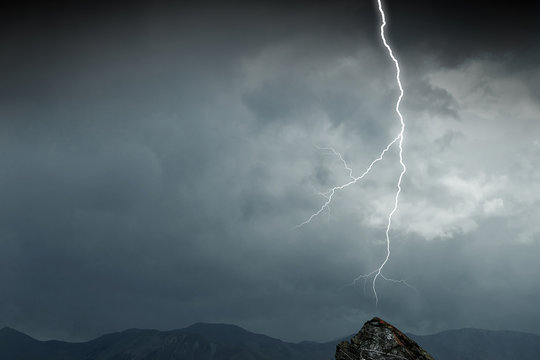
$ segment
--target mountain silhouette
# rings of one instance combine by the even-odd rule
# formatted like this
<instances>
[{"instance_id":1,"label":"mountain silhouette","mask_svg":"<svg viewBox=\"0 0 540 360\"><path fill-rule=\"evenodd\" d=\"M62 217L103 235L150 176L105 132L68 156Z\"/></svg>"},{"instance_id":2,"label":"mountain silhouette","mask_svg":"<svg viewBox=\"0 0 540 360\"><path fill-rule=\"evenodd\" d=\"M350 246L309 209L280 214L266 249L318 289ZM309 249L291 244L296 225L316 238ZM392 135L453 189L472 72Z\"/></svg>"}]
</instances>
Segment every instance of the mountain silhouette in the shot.
<instances>
[{"instance_id":1,"label":"mountain silhouette","mask_svg":"<svg viewBox=\"0 0 540 360\"><path fill-rule=\"evenodd\" d=\"M11 328L6 327L0 330L0 359L5 360L309 360L333 360L339 340L321 343L307 341L298 343L287 342L264 335L253 333L235 325L198 323L183 329L167 331L136 329L132 329L104 335L91 341L74 343L54 340L40 341ZM526 333L506 331L493 331L474 329L464 329L447 331L432 335L422 336L407 334L437 360L503 360L540 360L540 336Z\"/></svg>"},{"instance_id":2,"label":"mountain silhouette","mask_svg":"<svg viewBox=\"0 0 540 360\"><path fill-rule=\"evenodd\" d=\"M451 330L442 332L436 334L423 336L409 335L438 360L476 360L480 359L501 360L509 360L516 359L525 360L540 359L540 336L523 332L509 331L494 331L470 328L470 329Z\"/></svg>"}]
</instances>

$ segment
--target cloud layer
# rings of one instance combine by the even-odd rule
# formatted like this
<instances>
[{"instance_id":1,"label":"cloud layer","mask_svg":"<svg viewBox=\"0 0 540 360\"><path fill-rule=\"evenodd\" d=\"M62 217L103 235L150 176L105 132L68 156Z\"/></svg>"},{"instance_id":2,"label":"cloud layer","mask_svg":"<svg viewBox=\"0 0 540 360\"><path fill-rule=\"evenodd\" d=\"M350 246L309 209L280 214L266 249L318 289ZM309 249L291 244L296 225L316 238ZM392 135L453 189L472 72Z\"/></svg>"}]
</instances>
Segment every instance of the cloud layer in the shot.
<instances>
[{"instance_id":1,"label":"cloud layer","mask_svg":"<svg viewBox=\"0 0 540 360\"><path fill-rule=\"evenodd\" d=\"M384 229L399 171L395 149L360 183L336 194L332 206L304 228L293 230L326 200L318 194L347 180L347 171L332 153L317 148L331 146L339 150L358 176L397 133L399 123L392 109L397 95L392 66L376 37L376 13L370 4L320 3L287 7L276 4L193 5L179 8L165 2L146 9L140 4L121 16L117 9L83 18L72 8L37 38L31 30L54 17L55 11L8 25L14 31L4 42L4 80L1 86L1 179L0 276L5 289L0 296L0 325L8 325L42 338L82 339L127 327L178 328L197 321L229 322L288 340L327 340L356 331L366 319L376 314L409 331L422 333L460 327L515 329L540 333L538 266L540 199L540 123L538 55L530 47L529 18L519 27L517 14L507 14L508 40L501 45L483 31L467 37L449 20L463 9L459 3L432 33L418 34L410 23L438 15L420 2L408 9L390 2L391 36L402 62L406 95L402 107L406 119L405 158L408 168L392 233L392 256L385 275L405 279L416 289L380 281L380 304L376 307L368 286L342 287L360 274L372 272L384 257ZM493 7L485 23L502 17ZM438 47L439 35L448 41Z\"/></svg>"}]
</instances>

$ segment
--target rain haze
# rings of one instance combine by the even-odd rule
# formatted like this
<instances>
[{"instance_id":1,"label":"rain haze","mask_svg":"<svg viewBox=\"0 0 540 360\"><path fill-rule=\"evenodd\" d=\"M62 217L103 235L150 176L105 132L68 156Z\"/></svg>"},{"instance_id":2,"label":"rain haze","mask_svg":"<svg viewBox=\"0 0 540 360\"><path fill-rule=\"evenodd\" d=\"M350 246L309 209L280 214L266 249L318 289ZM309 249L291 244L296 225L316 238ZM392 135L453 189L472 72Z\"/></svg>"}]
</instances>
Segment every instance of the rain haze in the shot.
<instances>
[{"instance_id":1,"label":"rain haze","mask_svg":"<svg viewBox=\"0 0 540 360\"><path fill-rule=\"evenodd\" d=\"M378 306L369 285L343 286L378 267L386 255L384 232L400 169L395 146L364 180L335 194L330 207L302 228L293 228L319 209L326 199L320 193L347 181L349 174L335 155L319 148L334 147L358 176L399 132L399 121L393 109L398 95L394 68L379 38L379 17L375 1L257 1L218 2L54 2L3 12L1 16L0 147L0 327L9 326L41 339L83 340L128 328L176 329L198 322L230 323L288 341L326 341L357 332L365 321L377 315L406 331L421 334L466 327L528 331L540 335L540 221L540 3L498 4L486 1L385 1L388 38L400 63L405 94L401 107L406 123L403 148L407 171L390 233L392 254L384 270L385 276L406 280L412 287L378 280Z\"/></svg>"}]
</instances>

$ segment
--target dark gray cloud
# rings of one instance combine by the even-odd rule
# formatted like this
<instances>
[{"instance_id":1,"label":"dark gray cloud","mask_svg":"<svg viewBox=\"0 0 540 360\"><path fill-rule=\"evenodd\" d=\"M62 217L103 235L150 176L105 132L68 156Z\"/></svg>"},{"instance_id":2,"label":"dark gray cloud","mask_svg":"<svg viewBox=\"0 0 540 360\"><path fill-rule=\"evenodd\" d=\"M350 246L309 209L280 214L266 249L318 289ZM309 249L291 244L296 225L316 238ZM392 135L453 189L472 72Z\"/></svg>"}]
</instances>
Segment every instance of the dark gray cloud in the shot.
<instances>
[{"instance_id":1,"label":"dark gray cloud","mask_svg":"<svg viewBox=\"0 0 540 360\"><path fill-rule=\"evenodd\" d=\"M540 29L538 20L540 12L540 6L537 0L524 1L518 6L511 6L501 3L496 4L484 0L472 2L462 1L447 1L440 3L423 0L415 0L407 2L393 1L388 2L388 6L392 23L392 38L404 56L415 59L417 55L427 53L434 54L443 66L455 66L467 59L478 57L512 55L519 57L523 54L527 54L538 45ZM526 62L530 57L525 56L519 61Z\"/></svg>"},{"instance_id":2,"label":"dark gray cloud","mask_svg":"<svg viewBox=\"0 0 540 360\"><path fill-rule=\"evenodd\" d=\"M368 286L341 287L360 274L372 271L384 257L384 225L398 172L394 151L359 185L336 195L332 208L298 231L292 229L320 206L324 198L317 193L347 180L347 173L335 156L316 147L334 146L358 174L394 135L398 125L392 107L397 93L392 68L377 38L377 15L371 2L252 3L133 4L130 8L101 4L71 5L58 3L32 12L16 11L2 25L3 80L0 85L0 159L3 169L0 184L0 277L4 286L0 301L0 323L43 338L83 339L127 327L178 328L197 321L229 322L285 339L326 340L355 331L369 316L380 315L409 331L426 332L469 326L539 332L537 304L540 292L534 281L540 272L533 259L538 247L539 144L538 69L529 45L532 40L530 11L521 23L519 14L509 10L504 28L512 30L504 40L491 22L502 18L501 8L491 7L481 24L487 31L469 31L474 17L484 9L474 4L469 14L462 3L448 4L443 12L426 3L389 1L390 35L402 60L407 95L402 106L408 121L404 155L409 168L393 232L393 253L386 275L406 279L417 290L380 281L380 304L377 308ZM526 33L523 43L510 40Z\"/></svg>"}]
</instances>

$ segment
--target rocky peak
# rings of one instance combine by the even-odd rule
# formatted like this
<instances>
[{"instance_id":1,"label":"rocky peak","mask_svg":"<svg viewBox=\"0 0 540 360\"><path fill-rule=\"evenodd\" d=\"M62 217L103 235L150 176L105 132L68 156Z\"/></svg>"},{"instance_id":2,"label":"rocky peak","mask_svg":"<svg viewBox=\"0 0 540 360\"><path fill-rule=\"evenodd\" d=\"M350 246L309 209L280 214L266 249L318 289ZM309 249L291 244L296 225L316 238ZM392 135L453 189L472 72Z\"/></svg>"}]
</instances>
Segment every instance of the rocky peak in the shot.
<instances>
[{"instance_id":1,"label":"rocky peak","mask_svg":"<svg viewBox=\"0 0 540 360\"><path fill-rule=\"evenodd\" d=\"M416 343L392 325L379 318L376 317L371 320L366 322L360 331L352 338L350 342L343 341L337 345L335 357L336 360L395 360L399 359L410 360L435 360L431 356Z\"/></svg>"}]
</instances>

